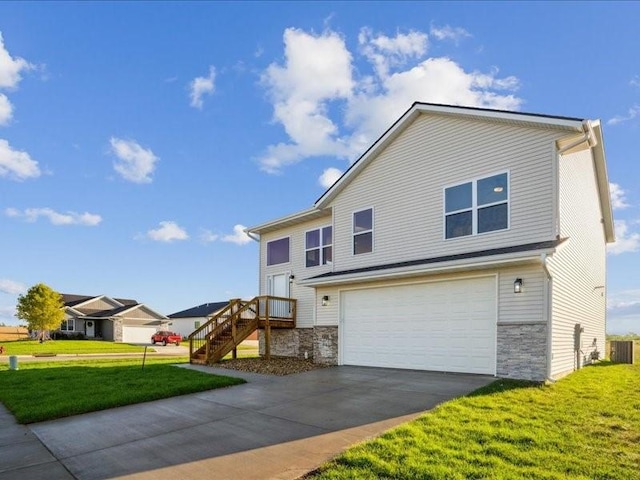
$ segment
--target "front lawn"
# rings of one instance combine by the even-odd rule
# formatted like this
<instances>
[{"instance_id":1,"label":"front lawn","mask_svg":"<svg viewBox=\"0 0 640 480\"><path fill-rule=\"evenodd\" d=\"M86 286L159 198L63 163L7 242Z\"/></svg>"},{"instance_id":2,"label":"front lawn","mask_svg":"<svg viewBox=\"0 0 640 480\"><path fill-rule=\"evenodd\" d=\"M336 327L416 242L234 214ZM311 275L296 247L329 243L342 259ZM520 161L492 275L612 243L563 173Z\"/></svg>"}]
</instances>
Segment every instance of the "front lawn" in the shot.
<instances>
[{"instance_id":1,"label":"front lawn","mask_svg":"<svg viewBox=\"0 0 640 480\"><path fill-rule=\"evenodd\" d=\"M6 364L0 366L0 401L7 407L20 423L31 423L100 410L244 383L242 379L214 375L172 366L177 362L176 358L147 358L144 369L141 368L142 358L130 359L98 360L78 360L66 362L22 362L17 371L9 370ZM180 358L181 363L187 358Z\"/></svg>"},{"instance_id":2,"label":"front lawn","mask_svg":"<svg viewBox=\"0 0 640 480\"><path fill-rule=\"evenodd\" d=\"M51 340L41 343L36 340L16 340L14 341L0 342L0 345L4 346L4 355L13 355L82 354L139 353L144 352L144 347L123 343L115 343L106 341L92 340ZM147 351L155 351L149 347Z\"/></svg>"},{"instance_id":3,"label":"front lawn","mask_svg":"<svg viewBox=\"0 0 640 480\"><path fill-rule=\"evenodd\" d=\"M352 448L322 468L313 478L328 479L364 478L425 479L455 479L478 478L507 479L533 478L540 479L640 479L640 365L618 365L604 363L597 366L587 367L550 386L537 386L523 382L498 381L470 395L446 403L417 419L387 433L376 439Z\"/></svg>"}]
</instances>

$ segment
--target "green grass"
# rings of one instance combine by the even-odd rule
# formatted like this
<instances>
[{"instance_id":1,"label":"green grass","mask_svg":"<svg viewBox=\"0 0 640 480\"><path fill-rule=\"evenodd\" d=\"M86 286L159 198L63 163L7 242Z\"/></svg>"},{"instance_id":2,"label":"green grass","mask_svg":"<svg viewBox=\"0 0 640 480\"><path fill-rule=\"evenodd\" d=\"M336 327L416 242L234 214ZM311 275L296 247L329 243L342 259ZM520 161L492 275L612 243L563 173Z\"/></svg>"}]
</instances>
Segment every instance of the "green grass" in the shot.
<instances>
[{"instance_id":1,"label":"green grass","mask_svg":"<svg viewBox=\"0 0 640 480\"><path fill-rule=\"evenodd\" d=\"M587 367L550 386L542 386L512 381L498 381L470 395L446 403L417 419L389 432L374 440L354 447L321 468L313 478L328 479L465 479L470 478L515 479L527 478L544 479L640 479L640 366L603 364Z\"/></svg>"},{"instance_id":2,"label":"green grass","mask_svg":"<svg viewBox=\"0 0 640 480\"><path fill-rule=\"evenodd\" d=\"M244 383L241 379L214 375L176 367L171 364L187 362L186 358L175 358L147 358L144 370L141 358L132 359L59 361L51 362L21 362L17 371L9 370L6 364L0 366L0 401L7 407L20 423L31 423L100 410Z\"/></svg>"},{"instance_id":3,"label":"green grass","mask_svg":"<svg viewBox=\"0 0 640 480\"><path fill-rule=\"evenodd\" d=\"M58 354L85 354L94 353L99 354L144 352L144 347L134 345L104 341L88 340L51 340L41 343L36 340L18 340L14 341L0 342L4 347L4 355L11 355ZM146 351L154 351L152 348Z\"/></svg>"}]
</instances>

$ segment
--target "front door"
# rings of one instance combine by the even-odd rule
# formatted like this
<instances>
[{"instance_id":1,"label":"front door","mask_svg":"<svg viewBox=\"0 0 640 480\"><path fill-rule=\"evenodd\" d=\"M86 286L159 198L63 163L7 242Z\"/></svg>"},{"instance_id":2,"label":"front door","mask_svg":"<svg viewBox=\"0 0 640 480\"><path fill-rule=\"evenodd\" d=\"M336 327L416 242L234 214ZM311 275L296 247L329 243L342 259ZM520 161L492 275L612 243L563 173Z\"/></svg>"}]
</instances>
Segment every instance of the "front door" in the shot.
<instances>
[{"instance_id":1,"label":"front door","mask_svg":"<svg viewBox=\"0 0 640 480\"><path fill-rule=\"evenodd\" d=\"M286 271L285 273L270 275L267 278L267 293L269 296L278 297L289 298L290 294L289 285L289 280L290 274ZM269 311L271 316L278 317L287 317L289 313L289 304L290 303L271 299L269 302Z\"/></svg>"},{"instance_id":2,"label":"front door","mask_svg":"<svg viewBox=\"0 0 640 480\"><path fill-rule=\"evenodd\" d=\"M85 333L87 337L95 337L95 321L91 320L87 320L85 324Z\"/></svg>"}]
</instances>

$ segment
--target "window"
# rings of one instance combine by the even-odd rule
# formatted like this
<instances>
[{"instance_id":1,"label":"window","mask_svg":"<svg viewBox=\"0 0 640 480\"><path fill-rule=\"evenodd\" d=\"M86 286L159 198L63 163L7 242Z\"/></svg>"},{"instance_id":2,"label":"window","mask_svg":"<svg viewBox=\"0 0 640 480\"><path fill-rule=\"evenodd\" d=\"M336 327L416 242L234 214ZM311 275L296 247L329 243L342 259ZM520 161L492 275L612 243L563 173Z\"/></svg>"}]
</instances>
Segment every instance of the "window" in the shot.
<instances>
[{"instance_id":1,"label":"window","mask_svg":"<svg viewBox=\"0 0 640 480\"><path fill-rule=\"evenodd\" d=\"M321 265L332 264L332 226L328 226L306 232L305 239L305 251L306 267L311 267Z\"/></svg>"},{"instance_id":2,"label":"window","mask_svg":"<svg viewBox=\"0 0 640 480\"><path fill-rule=\"evenodd\" d=\"M509 212L508 211L509 196L508 187L508 174L507 172L449 187L444 189L445 217L445 239L454 238L507 229Z\"/></svg>"},{"instance_id":3,"label":"window","mask_svg":"<svg viewBox=\"0 0 640 480\"><path fill-rule=\"evenodd\" d=\"M288 237L272 241L267 243L267 266L287 263L290 261L289 252L289 237Z\"/></svg>"},{"instance_id":4,"label":"window","mask_svg":"<svg viewBox=\"0 0 640 480\"><path fill-rule=\"evenodd\" d=\"M60 329L62 331L75 331L75 319L71 318L70 319L64 320L62 321Z\"/></svg>"},{"instance_id":5,"label":"window","mask_svg":"<svg viewBox=\"0 0 640 480\"><path fill-rule=\"evenodd\" d=\"M201 323L200 321L194 321L194 329L198 329L200 327Z\"/></svg>"},{"instance_id":6,"label":"window","mask_svg":"<svg viewBox=\"0 0 640 480\"><path fill-rule=\"evenodd\" d=\"M353 254L355 255L372 252L373 248L373 209L371 208L353 213Z\"/></svg>"}]
</instances>

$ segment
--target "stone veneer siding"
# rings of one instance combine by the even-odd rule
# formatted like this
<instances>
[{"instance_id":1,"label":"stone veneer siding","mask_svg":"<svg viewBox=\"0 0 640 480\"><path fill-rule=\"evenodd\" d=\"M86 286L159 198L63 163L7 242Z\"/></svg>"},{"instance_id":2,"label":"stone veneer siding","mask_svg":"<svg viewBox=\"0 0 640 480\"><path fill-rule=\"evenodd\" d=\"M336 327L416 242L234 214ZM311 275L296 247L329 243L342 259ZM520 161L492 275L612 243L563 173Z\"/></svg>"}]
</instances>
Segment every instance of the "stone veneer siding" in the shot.
<instances>
[{"instance_id":1,"label":"stone veneer siding","mask_svg":"<svg viewBox=\"0 0 640 480\"><path fill-rule=\"evenodd\" d=\"M122 320L114 320L113 323L113 341L116 342L122 342L123 340L123 325Z\"/></svg>"},{"instance_id":2,"label":"stone veneer siding","mask_svg":"<svg viewBox=\"0 0 640 480\"><path fill-rule=\"evenodd\" d=\"M502 323L497 326L497 377L542 381L546 380L547 360L547 325L540 323Z\"/></svg>"},{"instance_id":3,"label":"stone veneer siding","mask_svg":"<svg viewBox=\"0 0 640 480\"><path fill-rule=\"evenodd\" d=\"M307 358L313 358L313 328L277 329L271 328L271 347L270 352L272 356L283 357L288 357L305 358L305 351ZM265 354L265 344L264 329L258 330L259 352L261 356Z\"/></svg>"},{"instance_id":4,"label":"stone veneer siding","mask_svg":"<svg viewBox=\"0 0 640 480\"><path fill-rule=\"evenodd\" d=\"M338 361L338 327L313 327L315 328L280 329L272 329L271 334L271 355L278 357L286 357L307 358L312 359L317 363L333 365L337 365ZM258 333L259 347L260 356L265 354L265 347L264 330L260 329Z\"/></svg>"},{"instance_id":5,"label":"stone veneer siding","mask_svg":"<svg viewBox=\"0 0 640 480\"><path fill-rule=\"evenodd\" d=\"M320 327L314 327L313 338L313 348L314 362L331 365L338 365L338 327Z\"/></svg>"}]
</instances>

